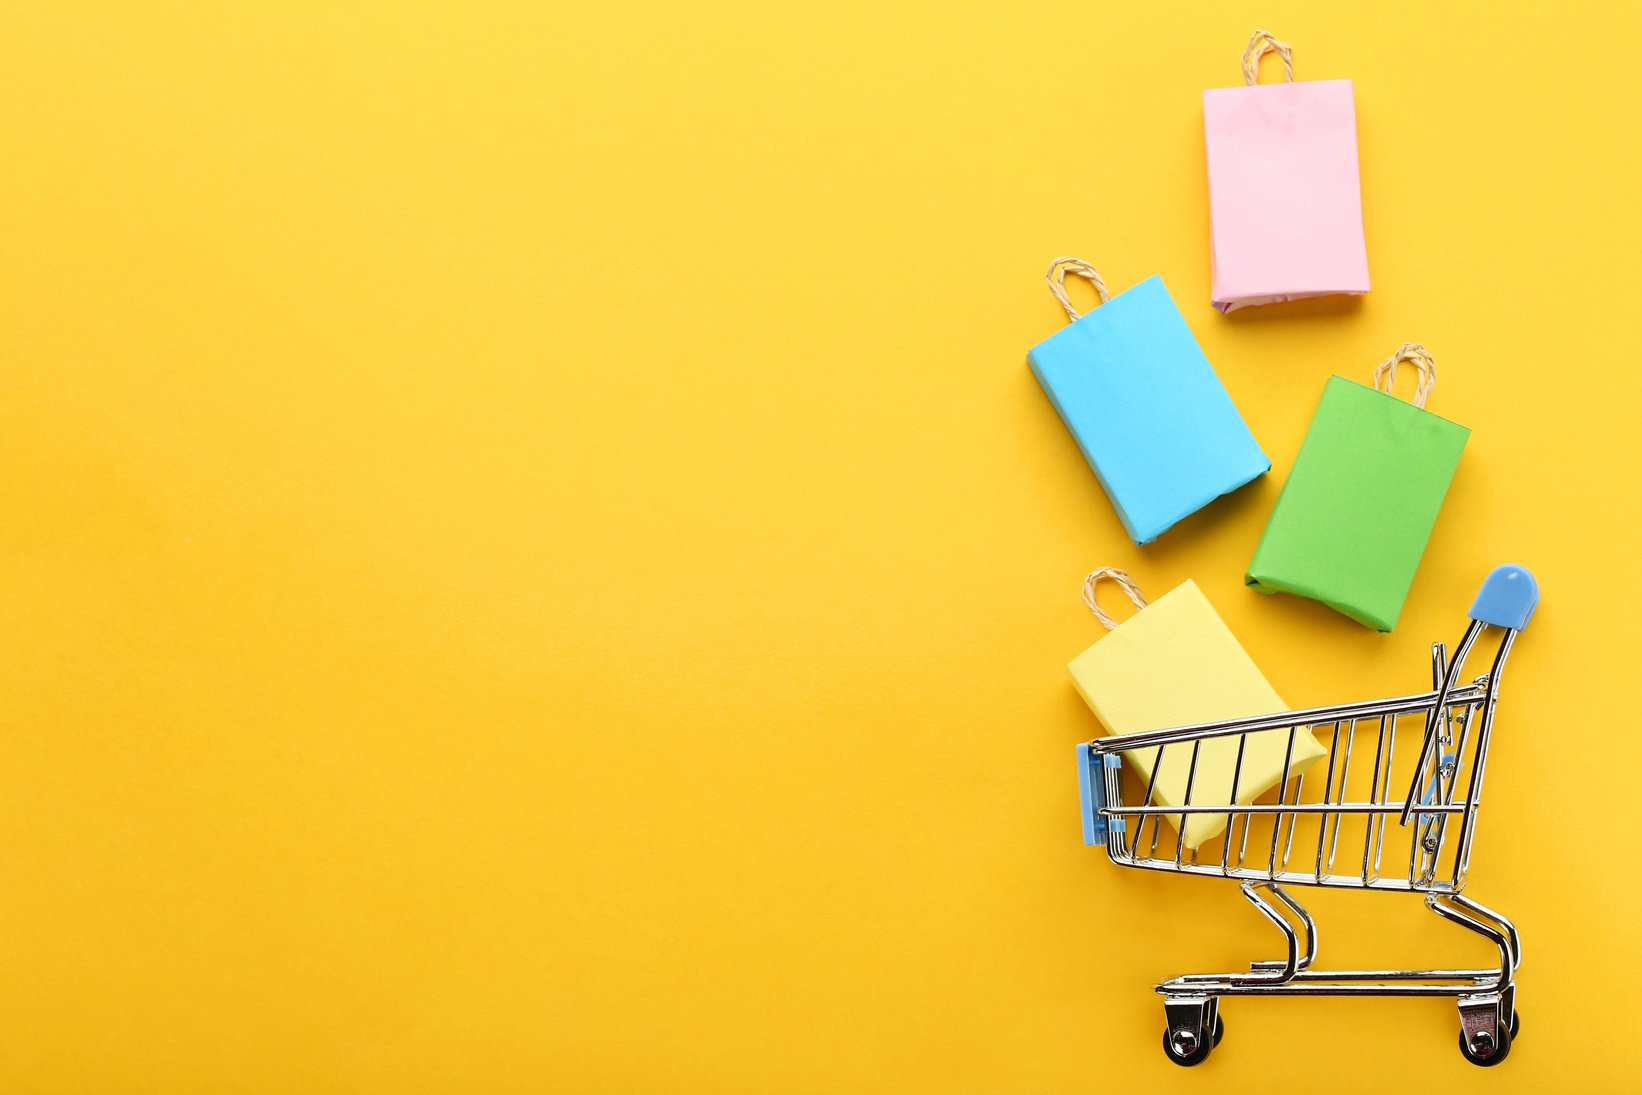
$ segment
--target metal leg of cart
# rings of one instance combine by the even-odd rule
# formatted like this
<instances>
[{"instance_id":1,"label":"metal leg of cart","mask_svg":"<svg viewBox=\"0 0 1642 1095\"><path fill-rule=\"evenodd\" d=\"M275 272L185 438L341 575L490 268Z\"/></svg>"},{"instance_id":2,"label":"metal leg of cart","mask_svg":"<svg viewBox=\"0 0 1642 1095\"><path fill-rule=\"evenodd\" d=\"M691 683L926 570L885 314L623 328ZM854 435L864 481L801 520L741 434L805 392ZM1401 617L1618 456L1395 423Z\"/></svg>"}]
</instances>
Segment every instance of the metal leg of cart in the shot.
<instances>
[{"instance_id":1,"label":"metal leg of cart","mask_svg":"<svg viewBox=\"0 0 1642 1095\"><path fill-rule=\"evenodd\" d=\"M1277 882L1243 882L1242 894L1283 933L1288 956L1282 960L1252 962L1248 973L1187 974L1157 985L1165 1005L1164 1051L1173 1062L1186 1066L1200 1064L1219 1043L1225 1028L1218 1011L1221 996L1411 996L1455 998L1461 1018L1460 1048L1467 1061L1488 1067L1503 1062L1520 1027L1515 1007L1513 975L1521 960L1520 943L1514 926L1502 915L1458 893L1426 894L1426 905L1435 913L1493 941L1502 956L1496 969L1362 970L1321 971L1310 968L1316 956L1318 933L1311 917Z\"/></svg>"},{"instance_id":2,"label":"metal leg of cart","mask_svg":"<svg viewBox=\"0 0 1642 1095\"><path fill-rule=\"evenodd\" d=\"M1177 1064L1191 1066L1201 1063L1224 1036L1224 1024L1218 1012L1218 996L1238 994L1238 989L1226 987L1229 982L1275 985L1287 982L1307 969L1315 958L1317 935L1312 917L1279 884L1267 881L1245 881L1240 891L1261 913L1284 933L1288 953L1284 960L1254 962L1249 975L1185 975L1157 987L1165 998L1166 1028L1163 1043L1166 1055ZM1298 930L1283 913L1284 909L1300 924ZM1268 895L1278 898L1275 904Z\"/></svg>"},{"instance_id":3,"label":"metal leg of cart","mask_svg":"<svg viewBox=\"0 0 1642 1095\"><path fill-rule=\"evenodd\" d=\"M1520 1028L1515 1006L1514 973L1521 961L1520 940L1514 926L1507 918L1482 904L1457 893L1439 894L1427 894L1426 904L1432 911L1493 941L1501 952L1501 965L1497 980L1490 992L1460 995L1458 1001L1461 1022L1460 1049L1468 1061L1483 1066L1491 1066L1504 1060Z\"/></svg>"}]
</instances>

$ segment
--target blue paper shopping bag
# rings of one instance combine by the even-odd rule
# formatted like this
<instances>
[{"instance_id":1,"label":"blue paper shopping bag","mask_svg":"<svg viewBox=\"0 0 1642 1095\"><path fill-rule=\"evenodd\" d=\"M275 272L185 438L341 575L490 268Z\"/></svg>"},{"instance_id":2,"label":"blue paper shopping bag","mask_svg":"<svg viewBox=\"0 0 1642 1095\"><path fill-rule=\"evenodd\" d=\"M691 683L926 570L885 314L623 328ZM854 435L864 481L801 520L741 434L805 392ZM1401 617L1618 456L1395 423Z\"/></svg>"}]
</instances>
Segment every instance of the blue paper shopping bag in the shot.
<instances>
[{"instance_id":1,"label":"blue paper shopping bag","mask_svg":"<svg viewBox=\"0 0 1642 1095\"><path fill-rule=\"evenodd\" d=\"M1110 499L1133 542L1146 544L1188 515L1265 473L1270 466L1158 275L1112 297L1096 271L1081 259L1056 258L1047 280L1071 323L1029 351L1029 364ZM1088 314L1079 314L1065 293L1064 278L1069 272L1087 278L1095 287L1102 303Z\"/></svg>"}]
</instances>

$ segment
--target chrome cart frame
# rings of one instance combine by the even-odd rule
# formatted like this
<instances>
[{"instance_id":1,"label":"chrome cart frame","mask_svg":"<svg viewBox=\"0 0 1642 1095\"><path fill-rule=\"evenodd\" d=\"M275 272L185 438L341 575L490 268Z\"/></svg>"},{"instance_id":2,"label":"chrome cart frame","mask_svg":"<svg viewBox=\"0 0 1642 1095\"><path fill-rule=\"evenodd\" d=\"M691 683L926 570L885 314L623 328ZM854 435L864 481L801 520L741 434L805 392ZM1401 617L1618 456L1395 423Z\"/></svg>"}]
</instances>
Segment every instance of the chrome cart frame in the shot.
<instances>
[{"instance_id":1,"label":"chrome cart frame","mask_svg":"<svg viewBox=\"0 0 1642 1095\"><path fill-rule=\"evenodd\" d=\"M1241 880L1243 895L1283 933L1286 957L1252 963L1248 972L1188 974L1158 984L1166 1015L1164 1050L1175 1063L1192 1066L1205 1059L1224 1033L1218 1003L1225 996L1443 996L1457 999L1462 1053L1473 1063L1490 1066L1503 1061L1518 1030L1514 975L1521 959L1519 936L1508 918L1461 894L1475 836L1475 825L1503 670L1515 639L1538 605L1538 587L1529 571L1507 565L1490 573L1470 610L1470 623L1450 662L1442 643L1433 645L1431 692L1105 738L1078 746L1086 844L1104 844L1112 861L1123 866ZM1431 911L1492 941L1500 953L1495 969L1314 970L1318 934L1311 916L1284 888L1290 884L1420 893ZM1288 747L1274 802L1239 803L1238 786L1248 734L1287 731ZM1217 801L1194 801L1192 793L1202 741L1234 735L1240 738L1230 793L1219 787ZM1144 796L1138 805L1126 805L1122 784L1123 752L1156 749ZM1225 830L1195 850L1186 848L1181 816L1190 814L1225 815ZM1158 770L1165 764L1188 766L1183 802L1167 805L1153 802ZM1501 633L1489 672L1461 684L1472 648L1491 627ZM1290 777L1295 735L1308 731L1329 749L1309 770ZM1398 734L1417 743L1398 764Z\"/></svg>"}]
</instances>

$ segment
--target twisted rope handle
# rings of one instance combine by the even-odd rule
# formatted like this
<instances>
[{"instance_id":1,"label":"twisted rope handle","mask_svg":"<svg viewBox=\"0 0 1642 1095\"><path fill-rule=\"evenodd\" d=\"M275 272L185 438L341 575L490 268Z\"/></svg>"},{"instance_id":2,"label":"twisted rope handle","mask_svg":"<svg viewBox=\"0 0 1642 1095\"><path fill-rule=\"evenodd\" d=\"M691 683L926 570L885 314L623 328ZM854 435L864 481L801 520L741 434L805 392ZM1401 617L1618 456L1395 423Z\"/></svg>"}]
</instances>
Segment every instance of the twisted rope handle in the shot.
<instances>
[{"instance_id":1,"label":"twisted rope handle","mask_svg":"<svg viewBox=\"0 0 1642 1095\"><path fill-rule=\"evenodd\" d=\"M1242 69L1246 84L1252 86L1258 82L1258 71L1261 58L1268 52L1276 52L1283 62L1287 82L1293 82L1292 47L1276 38L1263 29L1257 29L1251 37L1242 57Z\"/></svg>"},{"instance_id":2,"label":"twisted rope handle","mask_svg":"<svg viewBox=\"0 0 1642 1095\"><path fill-rule=\"evenodd\" d=\"M1118 623L1099 606L1096 596L1101 581L1108 580L1118 585L1138 610L1146 608L1148 603L1138 586L1127 572L1118 568L1099 568L1087 574L1082 587L1082 595L1084 602L1099 623L1109 631L1117 629Z\"/></svg>"},{"instance_id":3,"label":"twisted rope handle","mask_svg":"<svg viewBox=\"0 0 1642 1095\"><path fill-rule=\"evenodd\" d=\"M1093 285L1102 304L1110 300L1110 295L1099 273L1086 261L1073 257L1057 257L1051 264L1046 277L1052 292L1065 311L1070 322L1075 322L1082 317L1070 301L1065 288L1065 278L1069 273L1084 277Z\"/></svg>"},{"instance_id":4,"label":"twisted rope handle","mask_svg":"<svg viewBox=\"0 0 1642 1095\"><path fill-rule=\"evenodd\" d=\"M1413 365L1416 370L1418 379L1416 390L1411 403L1417 408L1424 408L1434 388L1436 377L1434 361L1425 347L1417 343L1404 343L1397 351L1378 366L1373 374L1374 388L1387 394L1393 394L1397 366L1405 361Z\"/></svg>"}]
</instances>

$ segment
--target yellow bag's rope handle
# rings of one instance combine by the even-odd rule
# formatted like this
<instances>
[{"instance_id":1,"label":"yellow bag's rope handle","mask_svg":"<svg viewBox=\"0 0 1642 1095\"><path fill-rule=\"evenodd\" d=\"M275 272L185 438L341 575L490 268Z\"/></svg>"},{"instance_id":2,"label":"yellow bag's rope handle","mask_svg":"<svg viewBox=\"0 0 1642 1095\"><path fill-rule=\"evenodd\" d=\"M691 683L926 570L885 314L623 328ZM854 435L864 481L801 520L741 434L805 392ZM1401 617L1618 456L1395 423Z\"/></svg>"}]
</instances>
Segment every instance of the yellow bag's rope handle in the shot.
<instances>
[{"instance_id":1,"label":"yellow bag's rope handle","mask_svg":"<svg viewBox=\"0 0 1642 1095\"><path fill-rule=\"evenodd\" d=\"M1246 84L1252 86L1258 82L1258 71L1260 61L1266 52L1276 52L1283 63L1287 82L1293 82L1292 47L1286 43L1282 42L1263 29L1257 29L1251 37L1242 57L1242 69Z\"/></svg>"},{"instance_id":2,"label":"yellow bag's rope handle","mask_svg":"<svg viewBox=\"0 0 1642 1095\"><path fill-rule=\"evenodd\" d=\"M1418 379L1416 390L1411 402L1417 408L1425 408L1436 382L1436 372L1434 362L1430 354L1421 343L1405 343L1376 368L1373 377L1375 389L1391 395L1394 386L1397 366L1406 361L1414 366Z\"/></svg>"},{"instance_id":3,"label":"yellow bag's rope handle","mask_svg":"<svg viewBox=\"0 0 1642 1095\"><path fill-rule=\"evenodd\" d=\"M1096 598L1100 581L1108 580L1118 585L1138 610L1146 608L1148 603L1138 586L1127 572L1118 568L1105 567L1096 569L1087 575L1082 586L1082 595L1084 602L1099 623L1109 630L1115 630L1119 624L1100 607Z\"/></svg>"},{"instance_id":4,"label":"yellow bag's rope handle","mask_svg":"<svg viewBox=\"0 0 1642 1095\"><path fill-rule=\"evenodd\" d=\"M1079 258L1062 256L1054 259L1045 277L1052 292L1065 311L1070 322L1076 322L1083 315L1072 305L1065 288L1065 279L1068 273L1083 277L1093 285L1102 304L1110 300L1110 295L1099 273L1087 262Z\"/></svg>"}]
</instances>

